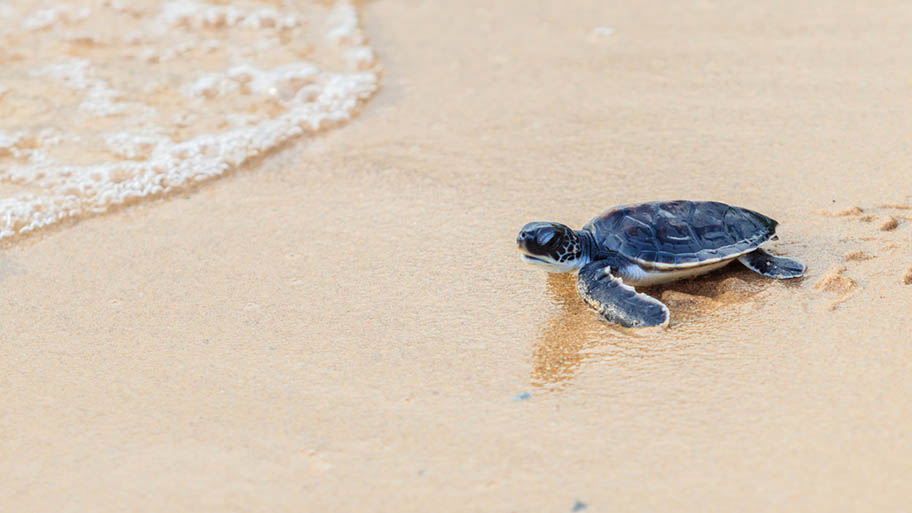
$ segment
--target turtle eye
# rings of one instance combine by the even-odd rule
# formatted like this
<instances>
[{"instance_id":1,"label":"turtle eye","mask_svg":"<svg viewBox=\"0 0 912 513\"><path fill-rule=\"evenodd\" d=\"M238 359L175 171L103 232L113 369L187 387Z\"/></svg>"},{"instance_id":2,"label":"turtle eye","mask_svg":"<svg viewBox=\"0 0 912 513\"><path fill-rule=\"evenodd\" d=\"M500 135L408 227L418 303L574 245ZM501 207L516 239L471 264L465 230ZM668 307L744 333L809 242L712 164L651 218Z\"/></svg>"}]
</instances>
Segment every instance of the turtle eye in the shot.
<instances>
[{"instance_id":1,"label":"turtle eye","mask_svg":"<svg viewBox=\"0 0 912 513\"><path fill-rule=\"evenodd\" d=\"M561 238L558 234L551 230L547 230L540 234L538 238L538 242L541 247L545 249L550 251L555 249L559 247L561 242Z\"/></svg>"}]
</instances>

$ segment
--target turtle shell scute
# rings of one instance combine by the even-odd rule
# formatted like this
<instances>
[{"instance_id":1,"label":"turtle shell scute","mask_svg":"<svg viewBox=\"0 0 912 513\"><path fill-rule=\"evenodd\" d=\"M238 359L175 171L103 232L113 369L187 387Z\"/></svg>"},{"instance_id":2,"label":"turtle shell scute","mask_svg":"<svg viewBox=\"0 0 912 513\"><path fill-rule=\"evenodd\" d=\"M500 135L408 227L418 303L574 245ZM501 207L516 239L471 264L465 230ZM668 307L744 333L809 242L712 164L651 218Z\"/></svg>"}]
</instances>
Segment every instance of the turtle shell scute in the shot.
<instances>
[{"instance_id":1,"label":"turtle shell scute","mask_svg":"<svg viewBox=\"0 0 912 513\"><path fill-rule=\"evenodd\" d=\"M777 222L758 212L717 202L670 201L644 203L613 208L592 220L583 228L592 232L602 249L619 253L644 265L666 268L694 266L736 257L754 249L774 235Z\"/></svg>"}]
</instances>

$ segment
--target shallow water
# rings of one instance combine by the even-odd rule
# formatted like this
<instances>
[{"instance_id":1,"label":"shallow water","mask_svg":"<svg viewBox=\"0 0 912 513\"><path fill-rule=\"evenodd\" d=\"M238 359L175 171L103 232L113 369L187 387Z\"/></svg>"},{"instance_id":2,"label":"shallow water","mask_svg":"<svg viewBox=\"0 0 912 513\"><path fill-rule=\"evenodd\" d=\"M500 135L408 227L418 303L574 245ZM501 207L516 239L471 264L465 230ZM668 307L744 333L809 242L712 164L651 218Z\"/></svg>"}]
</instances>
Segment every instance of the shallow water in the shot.
<instances>
[{"instance_id":1,"label":"shallow water","mask_svg":"<svg viewBox=\"0 0 912 513\"><path fill-rule=\"evenodd\" d=\"M65 220L105 211L125 203L160 196L224 174L302 134L311 134L349 119L378 86L379 76L374 54L361 33L356 7L344 1L333 4L244 1L229 3L88 0L52 3L38 7L31 1L6 2L0 11L0 36L7 51L0 55L0 177L10 192L0 200L0 239L12 238Z\"/></svg>"}]
</instances>

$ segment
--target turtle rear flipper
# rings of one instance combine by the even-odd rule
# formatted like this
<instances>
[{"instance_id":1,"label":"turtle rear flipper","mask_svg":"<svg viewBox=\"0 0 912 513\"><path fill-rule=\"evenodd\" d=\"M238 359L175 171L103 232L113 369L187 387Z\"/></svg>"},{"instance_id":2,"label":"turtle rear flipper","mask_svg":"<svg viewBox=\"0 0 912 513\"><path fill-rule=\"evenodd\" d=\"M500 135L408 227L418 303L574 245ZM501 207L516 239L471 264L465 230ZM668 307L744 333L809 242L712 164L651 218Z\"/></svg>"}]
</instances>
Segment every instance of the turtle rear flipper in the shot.
<instances>
[{"instance_id":1,"label":"turtle rear flipper","mask_svg":"<svg viewBox=\"0 0 912 513\"><path fill-rule=\"evenodd\" d=\"M787 279L801 277L804 273L806 269L805 265L795 260L787 258L772 255L761 249L756 250L746 254L738 258L741 263L750 269L764 276L777 279Z\"/></svg>"},{"instance_id":2,"label":"turtle rear flipper","mask_svg":"<svg viewBox=\"0 0 912 513\"><path fill-rule=\"evenodd\" d=\"M586 303L608 321L627 327L644 327L666 325L669 319L669 310L663 303L645 294L639 293L632 287L624 284L620 278L611 274L613 264L616 271L619 265L624 265L618 259L594 261L586 265L580 270L577 281L577 290Z\"/></svg>"}]
</instances>

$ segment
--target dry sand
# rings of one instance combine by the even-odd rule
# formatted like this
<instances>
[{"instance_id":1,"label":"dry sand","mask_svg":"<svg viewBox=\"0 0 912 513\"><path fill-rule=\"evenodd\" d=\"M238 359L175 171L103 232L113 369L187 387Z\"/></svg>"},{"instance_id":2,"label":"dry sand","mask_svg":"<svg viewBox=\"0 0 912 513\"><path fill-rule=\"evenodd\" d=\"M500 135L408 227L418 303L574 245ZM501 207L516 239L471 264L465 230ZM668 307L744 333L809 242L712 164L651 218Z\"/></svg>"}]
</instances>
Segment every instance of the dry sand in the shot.
<instances>
[{"instance_id":1,"label":"dry sand","mask_svg":"<svg viewBox=\"0 0 912 513\"><path fill-rule=\"evenodd\" d=\"M912 504L912 355L912 284L912 187L912 45L907 2L781 2L735 6L721 2L477 2L368 2L363 5L365 28L385 68L382 89L356 122L294 146L191 194L138 206L28 239L0 255L3 340L0 346L0 503L4 511L566 511L586 505L586 511L899 511ZM520 263L512 239L527 220L555 220L578 226L611 204L672 198L715 199L759 210L781 221L780 238L770 249L808 263L808 277L791 283L768 281L736 266L695 281L651 291L672 306L668 330L628 331L602 324L578 299L569 276L547 276Z\"/></svg>"}]
</instances>

